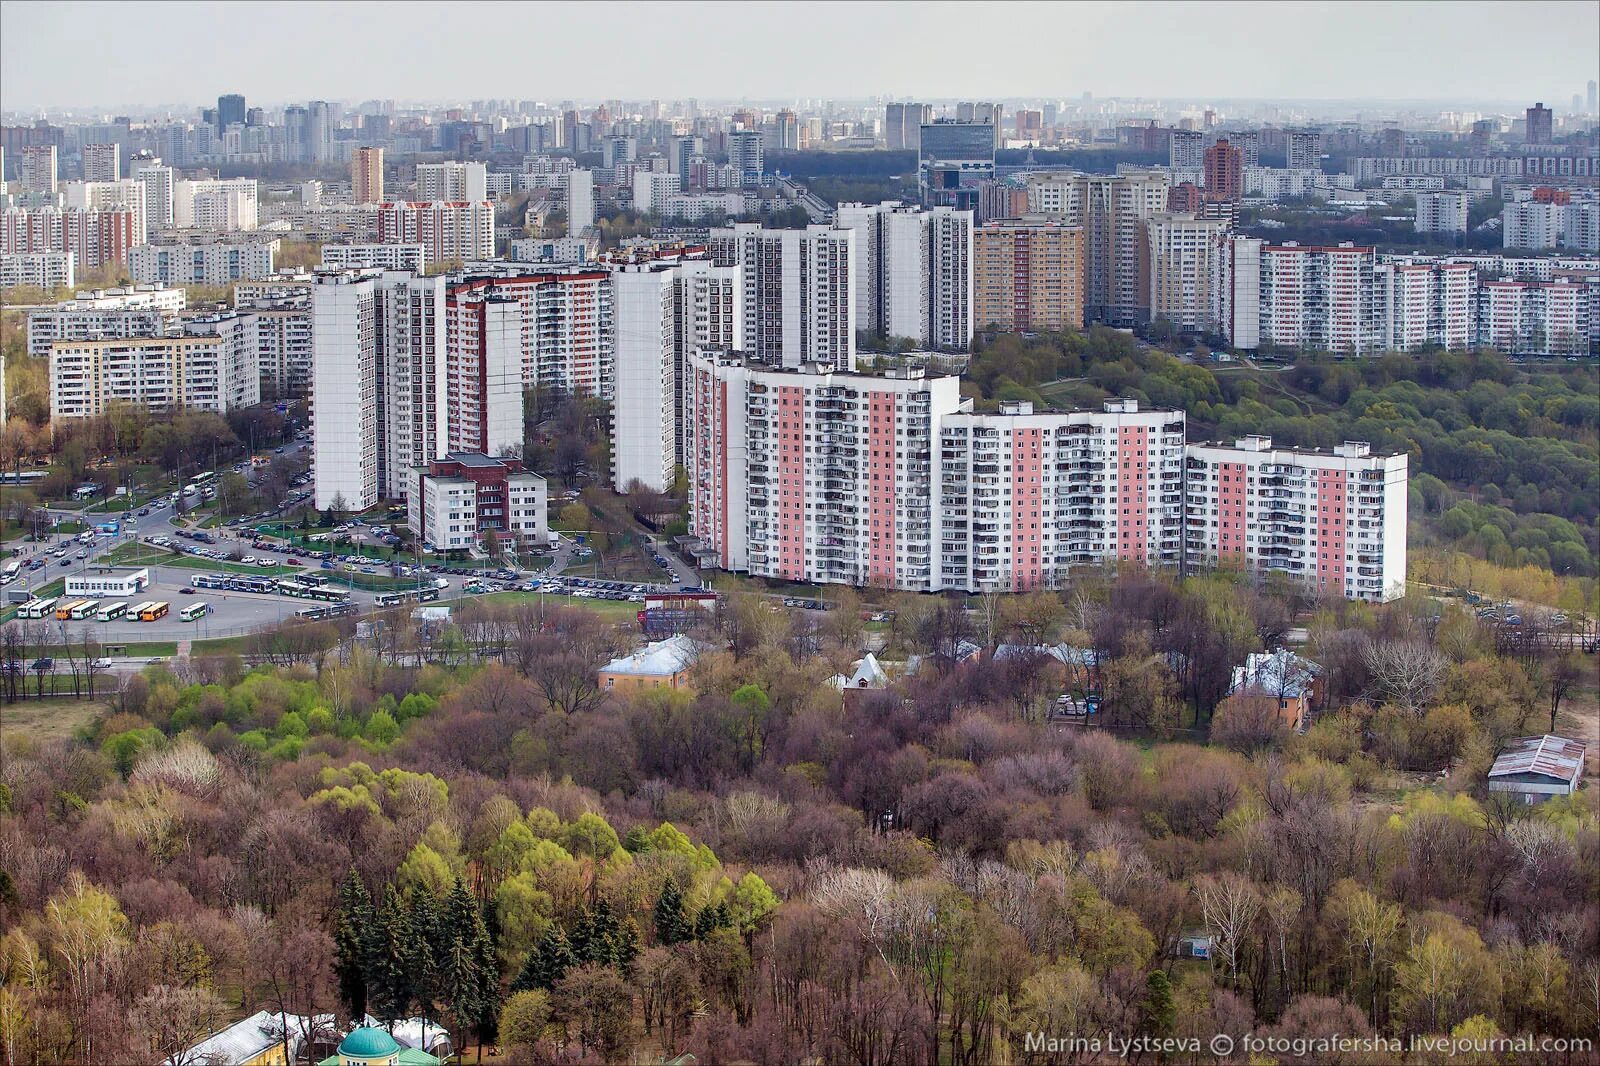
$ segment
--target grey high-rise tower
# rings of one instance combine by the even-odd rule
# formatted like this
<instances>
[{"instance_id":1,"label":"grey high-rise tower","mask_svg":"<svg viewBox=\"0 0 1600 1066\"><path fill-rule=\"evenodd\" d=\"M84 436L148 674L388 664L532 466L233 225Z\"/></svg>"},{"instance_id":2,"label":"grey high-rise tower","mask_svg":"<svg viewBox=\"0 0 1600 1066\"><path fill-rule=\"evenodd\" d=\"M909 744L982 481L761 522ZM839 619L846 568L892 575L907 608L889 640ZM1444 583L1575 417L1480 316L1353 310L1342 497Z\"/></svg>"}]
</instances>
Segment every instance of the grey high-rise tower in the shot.
<instances>
[{"instance_id":1,"label":"grey high-rise tower","mask_svg":"<svg viewBox=\"0 0 1600 1066\"><path fill-rule=\"evenodd\" d=\"M216 127L219 135L225 131L230 124L245 124L247 117L246 99L242 94L220 95L217 101L216 118Z\"/></svg>"}]
</instances>

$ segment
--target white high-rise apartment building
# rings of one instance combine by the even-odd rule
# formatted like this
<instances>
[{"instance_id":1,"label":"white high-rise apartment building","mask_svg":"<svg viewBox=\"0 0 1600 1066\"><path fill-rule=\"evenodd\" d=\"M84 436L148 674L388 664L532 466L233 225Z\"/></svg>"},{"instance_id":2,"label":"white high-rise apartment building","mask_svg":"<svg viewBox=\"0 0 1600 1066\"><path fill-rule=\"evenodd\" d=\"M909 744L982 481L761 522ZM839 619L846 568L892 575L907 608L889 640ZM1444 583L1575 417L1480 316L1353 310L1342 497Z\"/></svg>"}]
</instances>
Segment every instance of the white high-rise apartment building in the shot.
<instances>
[{"instance_id":1,"label":"white high-rise apartment building","mask_svg":"<svg viewBox=\"0 0 1600 1066\"><path fill-rule=\"evenodd\" d=\"M469 201L396 202L380 205L377 216L377 241L381 243L422 245L430 265L455 260L470 262L492 259L494 253L494 205L488 200Z\"/></svg>"},{"instance_id":2,"label":"white high-rise apartment building","mask_svg":"<svg viewBox=\"0 0 1600 1066\"><path fill-rule=\"evenodd\" d=\"M0 255L47 252L71 252L78 270L93 271L107 264L125 262L130 249L144 240L138 213L130 207L116 207L99 210L46 208L11 209L0 212Z\"/></svg>"},{"instance_id":3,"label":"white high-rise apartment building","mask_svg":"<svg viewBox=\"0 0 1600 1066\"><path fill-rule=\"evenodd\" d=\"M1564 277L1548 282L1535 282L1502 280L1483 282L1479 294L1478 322L1480 342L1511 355L1568 356L1586 354L1594 327L1593 317L1600 309L1600 283Z\"/></svg>"},{"instance_id":4,"label":"white high-rise apartment building","mask_svg":"<svg viewBox=\"0 0 1600 1066\"><path fill-rule=\"evenodd\" d=\"M1292 131L1288 134L1287 145L1287 160L1286 165L1288 169L1321 169L1322 137L1320 129L1306 131Z\"/></svg>"},{"instance_id":5,"label":"white high-rise apartment building","mask_svg":"<svg viewBox=\"0 0 1600 1066\"><path fill-rule=\"evenodd\" d=\"M338 502L353 512L374 506L379 500L380 404L380 368L384 355L378 296L384 277L380 272L353 272L319 274L312 296L314 348L311 416L313 440L314 506L325 511Z\"/></svg>"},{"instance_id":6,"label":"white high-rise apartment building","mask_svg":"<svg viewBox=\"0 0 1600 1066\"><path fill-rule=\"evenodd\" d=\"M1469 198L1465 192L1418 192L1415 197L1416 207L1415 230L1419 232L1442 233L1465 233L1467 229Z\"/></svg>"},{"instance_id":7,"label":"white high-rise apartment building","mask_svg":"<svg viewBox=\"0 0 1600 1066\"><path fill-rule=\"evenodd\" d=\"M443 201L448 202L481 201L488 199L486 163L445 162L416 164L417 202Z\"/></svg>"},{"instance_id":8,"label":"white high-rise apartment building","mask_svg":"<svg viewBox=\"0 0 1600 1066\"><path fill-rule=\"evenodd\" d=\"M889 337L907 337L923 347L960 350L970 346L973 332L973 213L943 206L926 210L894 200L877 204L843 203L836 210L834 226L855 231L855 329Z\"/></svg>"},{"instance_id":9,"label":"white high-rise apartment building","mask_svg":"<svg viewBox=\"0 0 1600 1066\"><path fill-rule=\"evenodd\" d=\"M143 184L135 180L127 179L118 181L94 182L67 182L62 185L65 206L70 209L98 211L125 208L134 212L134 231L140 241L147 239L149 229L146 214L146 194Z\"/></svg>"},{"instance_id":10,"label":"white high-rise apartment building","mask_svg":"<svg viewBox=\"0 0 1600 1066\"><path fill-rule=\"evenodd\" d=\"M61 341L50 348L51 419L94 417L103 413L110 402L118 401L164 409L193 408L221 413L260 402L259 379L251 316L227 313L185 320L180 333L158 336Z\"/></svg>"},{"instance_id":11,"label":"white high-rise apartment building","mask_svg":"<svg viewBox=\"0 0 1600 1066\"><path fill-rule=\"evenodd\" d=\"M612 481L618 491L627 491L635 482L650 490L663 491L672 483L675 463L676 413L675 402L675 276L670 266L651 263L619 266L611 274L616 335L615 350L615 386L612 407Z\"/></svg>"},{"instance_id":12,"label":"white high-rise apartment building","mask_svg":"<svg viewBox=\"0 0 1600 1066\"><path fill-rule=\"evenodd\" d=\"M1209 332L1215 321L1216 291L1220 269L1220 242L1230 226L1225 219L1198 218L1191 214L1161 212L1150 217L1146 223L1149 263L1151 319L1165 319L1176 329L1187 332Z\"/></svg>"},{"instance_id":13,"label":"white high-rise apartment building","mask_svg":"<svg viewBox=\"0 0 1600 1066\"><path fill-rule=\"evenodd\" d=\"M1111 563L1167 567L1240 563L1256 570L1281 570L1317 593L1378 601L1403 593L1406 555L1406 456L1372 456L1366 444L1351 443L1329 452L1276 449L1263 437L1225 445L1186 445L1183 412L1141 410L1134 400L1111 400L1098 412L1035 414L1027 403L1006 404L998 414L976 414L959 398L959 379L899 371L878 377L818 369L778 370L723 351L691 357L687 407L690 522L704 564L774 579L916 590L1014 591L1061 586L1073 567Z\"/></svg>"},{"instance_id":14,"label":"white high-rise apartment building","mask_svg":"<svg viewBox=\"0 0 1600 1066\"><path fill-rule=\"evenodd\" d=\"M1260 342L1287 348L1364 355L1375 350L1373 291L1375 249L1344 244L1334 248L1291 244L1261 247L1259 283Z\"/></svg>"},{"instance_id":15,"label":"white high-rise apartment building","mask_svg":"<svg viewBox=\"0 0 1600 1066\"><path fill-rule=\"evenodd\" d=\"M705 259L670 258L613 268L612 281L616 330L612 484L621 492L636 480L649 489L664 491L671 485L684 450L684 385L688 358L697 352L736 349L742 338L738 267L719 267Z\"/></svg>"},{"instance_id":16,"label":"white high-rise apartment building","mask_svg":"<svg viewBox=\"0 0 1600 1066\"><path fill-rule=\"evenodd\" d=\"M258 186L254 179L239 178L226 180L177 181L174 190L174 223L176 227L224 231L255 230L258 223Z\"/></svg>"},{"instance_id":17,"label":"white high-rise apartment building","mask_svg":"<svg viewBox=\"0 0 1600 1066\"><path fill-rule=\"evenodd\" d=\"M1470 263L1424 262L1420 263L1378 263L1374 269L1374 325L1376 336L1373 350L1408 352L1435 345L1454 350L1466 349L1477 342L1475 301L1478 287L1477 271Z\"/></svg>"},{"instance_id":18,"label":"white high-rise apartment building","mask_svg":"<svg viewBox=\"0 0 1600 1066\"><path fill-rule=\"evenodd\" d=\"M84 182L115 182L121 178L120 163L120 145L116 143L83 144L81 151L83 178Z\"/></svg>"},{"instance_id":19,"label":"white high-rise apartment building","mask_svg":"<svg viewBox=\"0 0 1600 1066\"><path fill-rule=\"evenodd\" d=\"M145 193L145 221L148 233L175 227L175 173L171 167L163 166L159 159L145 159L135 158L132 162L131 178L143 185Z\"/></svg>"},{"instance_id":20,"label":"white high-rise apartment building","mask_svg":"<svg viewBox=\"0 0 1600 1066\"><path fill-rule=\"evenodd\" d=\"M1034 413L1029 403L1002 404L1000 414L946 414L938 428L938 462L941 470L939 588L1008 591L1061 587L1072 567L1114 560L1153 566L1176 566L1181 560L1183 525L1182 495L1185 418L1182 412L1140 409L1135 400L1110 400L1100 412Z\"/></svg>"},{"instance_id":21,"label":"white high-rise apartment building","mask_svg":"<svg viewBox=\"0 0 1600 1066\"><path fill-rule=\"evenodd\" d=\"M633 209L639 213L659 213L665 201L683 190L683 173L666 172L635 169L632 180L632 193Z\"/></svg>"},{"instance_id":22,"label":"white high-rise apartment building","mask_svg":"<svg viewBox=\"0 0 1600 1066\"><path fill-rule=\"evenodd\" d=\"M279 243L278 239L247 238L243 239L219 239L163 240L159 243L142 245L131 250L128 259L129 273L136 282L148 284L177 285L224 285L241 280L255 280L269 277L274 271Z\"/></svg>"},{"instance_id":23,"label":"white high-rise apartment building","mask_svg":"<svg viewBox=\"0 0 1600 1066\"><path fill-rule=\"evenodd\" d=\"M1238 562L1252 569L1281 571L1322 595L1383 602L1405 594L1408 463L1406 454L1374 456L1366 443L1348 442L1328 452L1274 447L1270 438L1252 435L1232 444L1190 444L1186 450L1186 555L1192 561L1208 565Z\"/></svg>"},{"instance_id":24,"label":"white high-rise apartment building","mask_svg":"<svg viewBox=\"0 0 1600 1066\"><path fill-rule=\"evenodd\" d=\"M886 378L828 370L817 372L775 369L747 361L737 353L704 353L691 357L687 407L691 530L715 554L715 566L771 578L925 590L936 588L934 511L940 480L930 456L939 419L961 407L956 377L926 378L916 371Z\"/></svg>"},{"instance_id":25,"label":"white high-rise apartment building","mask_svg":"<svg viewBox=\"0 0 1600 1066\"><path fill-rule=\"evenodd\" d=\"M595 226L594 174L588 170L575 170L566 175L568 235L576 237L583 235Z\"/></svg>"},{"instance_id":26,"label":"white high-rise apartment building","mask_svg":"<svg viewBox=\"0 0 1600 1066\"><path fill-rule=\"evenodd\" d=\"M744 314L743 330L747 351L760 361L789 368L820 362L844 371L855 366L855 235L853 230L814 223L803 230L766 230L758 223L740 223L711 231L709 247L717 265L741 267Z\"/></svg>"},{"instance_id":27,"label":"white high-rise apartment building","mask_svg":"<svg viewBox=\"0 0 1600 1066\"><path fill-rule=\"evenodd\" d=\"M48 308L29 311L27 317L27 353L34 358L47 357L53 344L70 341L163 336L187 305L184 289L142 287L137 289L85 292Z\"/></svg>"},{"instance_id":28,"label":"white high-rise apartment building","mask_svg":"<svg viewBox=\"0 0 1600 1066\"><path fill-rule=\"evenodd\" d=\"M1174 170L1198 170L1203 168L1207 137L1203 131L1175 129L1170 132L1169 149L1169 166Z\"/></svg>"},{"instance_id":29,"label":"white high-rise apartment building","mask_svg":"<svg viewBox=\"0 0 1600 1066\"><path fill-rule=\"evenodd\" d=\"M446 398L445 278L419 278L407 272L351 271L319 274L312 290L313 335L312 412L316 506L326 510L339 495L351 511L374 505L379 499L403 494L409 470L444 455Z\"/></svg>"},{"instance_id":30,"label":"white high-rise apartment building","mask_svg":"<svg viewBox=\"0 0 1600 1066\"><path fill-rule=\"evenodd\" d=\"M52 145L29 145L23 147L19 167L18 191L25 193L31 192L53 194L57 192L58 172L57 148Z\"/></svg>"}]
</instances>

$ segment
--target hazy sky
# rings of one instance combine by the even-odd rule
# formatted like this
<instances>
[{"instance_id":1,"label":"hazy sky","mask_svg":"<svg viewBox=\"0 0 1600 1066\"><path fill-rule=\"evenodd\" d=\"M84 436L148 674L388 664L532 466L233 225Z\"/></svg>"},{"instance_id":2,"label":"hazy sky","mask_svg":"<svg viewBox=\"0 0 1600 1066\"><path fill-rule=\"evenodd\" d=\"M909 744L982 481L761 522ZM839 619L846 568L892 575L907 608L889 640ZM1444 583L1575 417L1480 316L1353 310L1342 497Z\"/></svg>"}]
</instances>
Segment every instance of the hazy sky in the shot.
<instances>
[{"instance_id":1,"label":"hazy sky","mask_svg":"<svg viewBox=\"0 0 1600 1066\"><path fill-rule=\"evenodd\" d=\"M0 4L0 107L190 105L235 91L262 105L310 99L628 98L971 97L1129 96L1211 98L1542 100L1562 107L1600 72L1600 4L1593 2L1318 2L1176 3L1003 2L611 3L595 0L555 3L279 3L62 2L7 0Z\"/></svg>"}]
</instances>

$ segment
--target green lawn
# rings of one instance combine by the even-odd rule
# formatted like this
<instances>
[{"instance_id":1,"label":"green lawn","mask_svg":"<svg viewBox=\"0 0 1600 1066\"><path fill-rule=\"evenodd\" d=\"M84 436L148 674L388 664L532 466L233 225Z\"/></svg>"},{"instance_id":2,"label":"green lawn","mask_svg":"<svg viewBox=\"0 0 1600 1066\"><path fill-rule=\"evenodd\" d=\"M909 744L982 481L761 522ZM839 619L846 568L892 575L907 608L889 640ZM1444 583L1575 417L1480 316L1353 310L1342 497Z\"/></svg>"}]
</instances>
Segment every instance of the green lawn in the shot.
<instances>
[{"instance_id":1,"label":"green lawn","mask_svg":"<svg viewBox=\"0 0 1600 1066\"><path fill-rule=\"evenodd\" d=\"M236 636L238 637L215 638L192 641L191 646L191 655L241 653L247 650L251 636Z\"/></svg>"},{"instance_id":2,"label":"green lawn","mask_svg":"<svg viewBox=\"0 0 1600 1066\"><path fill-rule=\"evenodd\" d=\"M29 697L16 703L0 706L0 732L31 737L36 740L68 739L107 710L107 705L99 700L94 700L56 697L37 699L31 697L33 690L31 683L28 690ZM58 680L66 680L70 687L70 678Z\"/></svg>"}]
</instances>

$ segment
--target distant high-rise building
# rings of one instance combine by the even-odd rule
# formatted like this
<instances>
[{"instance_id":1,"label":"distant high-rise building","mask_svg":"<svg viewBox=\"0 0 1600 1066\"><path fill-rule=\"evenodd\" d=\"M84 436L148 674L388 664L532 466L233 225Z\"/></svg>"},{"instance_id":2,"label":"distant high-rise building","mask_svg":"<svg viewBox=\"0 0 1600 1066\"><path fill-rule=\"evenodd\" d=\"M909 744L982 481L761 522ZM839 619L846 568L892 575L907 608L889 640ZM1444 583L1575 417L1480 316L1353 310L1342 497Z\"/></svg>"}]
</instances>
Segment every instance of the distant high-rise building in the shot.
<instances>
[{"instance_id":1,"label":"distant high-rise building","mask_svg":"<svg viewBox=\"0 0 1600 1066\"><path fill-rule=\"evenodd\" d=\"M1162 212L1149 217L1144 228L1148 236L1150 307L1151 320L1163 319L1181 331L1208 331L1215 325L1214 308L1219 277L1217 252L1220 239L1228 229L1227 220L1200 218L1191 215Z\"/></svg>"},{"instance_id":2,"label":"distant high-rise building","mask_svg":"<svg viewBox=\"0 0 1600 1066\"><path fill-rule=\"evenodd\" d=\"M1169 182L1164 172L1143 171L1116 175L1092 175L1073 172L1035 172L1027 175L1030 211L1050 215L1060 221L1083 227L1085 255L1085 319L1120 327L1134 327L1150 321L1149 248L1144 233L1145 223L1154 215L1166 210Z\"/></svg>"},{"instance_id":3,"label":"distant high-rise building","mask_svg":"<svg viewBox=\"0 0 1600 1066\"><path fill-rule=\"evenodd\" d=\"M1171 131L1169 143L1169 165L1176 170L1195 170L1201 168L1205 145L1205 134L1196 130L1176 129Z\"/></svg>"},{"instance_id":4,"label":"distant high-rise building","mask_svg":"<svg viewBox=\"0 0 1600 1066\"><path fill-rule=\"evenodd\" d=\"M1420 233L1465 233L1468 225L1468 198L1465 192L1418 192L1415 197L1416 203L1415 230Z\"/></svg>"},{"instance_id":5,"label":"distant high-rise building","mask_svg":"<svg viewBox=\"0 0 1600 1066\"><path fill-rule=\"evenodd\" d=\"M1553 139L1553 112L1538 101L1534 106L1527 109L1525 113L1526 128L1524 141L1528 144L1551 144Z\"/></svg>"},{"instance_id":6,"label":"distant high-rise building","mask_svg":"<svg viewBox=\"0 0 1600 1066\"><path fill-rule=\"evenodd\" d=\"M359 204L384 202L384 149L380 147L358 147L352 157L351 164L353 200Z\"/></svg>"},{"instance_id":7,"label":"distant high-rise building","mask_svg":"<svg viewBox=\"0 0 1600 1066\"><path fill-rule=\"evenodd\" d=\"M1404 156L1406 139L1404 130L1398 127L1387 127L1380 132L1378 140L1378 155L1391 158L1399 158Z\"/></svg>"},{"instance_id":8,"label":"distant high-rise building","mask_svg":"<svg viewBox=\"0 0 1600 1066\"><path fill-rule=\"evenodd\" d=\"M1289 131L1287 142L1287 168L1292 169L1320 169L1322 151L1320 130Z\"/></svg>"},{"instance_id":9,"label":"distant high-rise building","mask_svg":"<svg viewBox=\"0 0 1600 1066\"><path fill-rule=\"evenodd\" d=\"M335 121L331 104L326 101L311 101L307 109L307 116L305 126L305 158L312 163L321 163L329 160L332 153L333 127Z\"/></svg>"},{"instance_id":10,"label":"distant high-rise building","mask_svg":"<svg viewBox=\"0 0 1600 1066\"><path fill-rule=\"evenodd\" d=\"M23 147L19 172L19 183L21 191L54 194L57 190L58 177L57 158L57 149L55 145L28 145Z\"/></svg>"},{"instance_id":11,"label":"distant high-rise building","mask_svg":"<svg viewBox=\"0 0 1600 1066\"><path fill-rule=\"evenodd\" d=\"M932 192L978 185L995 177L995 142L992 129L985 123L938 121L921 126L919 132L919 185L926 200Z\"/></svg>"},{"instance_id":12,"label":"distant high-rise building","mask_svg":"<svg viewBox=\"0 0 1600 1066\"><path fill-rule=\"evenodd\" d=\"M776 115L774 121L774 148L779 151L798 151L798 118L794 110L782 109Z\"/></svg>"},{"instance_id":13,"label":"distant high-rise building","mask_svg":"<svg viewBox=\"0 0 1600 1066\"><path fill-rule=\"evenodd\" d=\"M595 226L594 174L591 170L572 170L567 175L567 231L569 236L581 237Z\"/></svg>"},{"instance_id":14,"label":"distant high-rise building","mask_svg":"<svg viewBox=\"0 0 1600 1066\"><path fill-rule=\"evenodd\" d=\"M83 176L85 182L112 182L120 179L120 145L116 143L84 144L81 151Z\"/></svg>"},{"instance_id":15,"label":"distant high-rise building","mask_svg":"<svg viewBox=\"0 0 1600 1066\"><path fill-rule=\"evenodd\" d=\"M1168 189L1167 209L1168 213L1180 213L1199 214L1204 200L1201 188L1192 182L1183 182Z\"/></svg>"},{"instance_id":16,"label":"distant high-rise building","mask_svg":"<svg viewBox=\"0 0 1600 1066\"><path fill-rule=\"evenodd\" d=\"M856 328L886 337L909 338L920 346L965 350L972 340L972 213L943 206L927 210L897 201L886 201L879 204L843 203L836 210L835 225L855 230Z\"/></svg>"},{"instance_id":17,"label":"distant high-rise building","mask_svg":"<svg viewBox=\"0 0 1600 1066\"><path fill-rule=\"evenodd\" d=\"M760 175L764 169L764 154L763 141L759 131L751 130L738 130L728 134L728 163L737 171L748 178Z\"/></svg>"},{"instance_id":18,"label":"distant high-rise building","mask_svg":"<svg viewBox=\"0 0 1600 1066\"><path fill-rule=\"evenodd\" d=\"M1015 122L1017 139L1034 143L1041 141L1043 136L1043 113L1035 109L1020 109L1015 112Z\"/></svg>"},{"instance_id":19,"label":"distant high-rise building","mask_svg":"<svg viewBox=\"0 0 1600 1066\"><path fill-rule=\"evenodd\" d=\"M1255 168L1260 166L1260 134L1255 130L1229 132L1227 138L1231 144L1239 148L1243 154L1243 167L1248 168Z\"/></svg>"},{"instance_id":20,"label":"distant high-rise building","mask_svg":"<svg viewBox=\"0 0 1600 1066\"><path fill-rule=\"evenodd\" d=\"M1219 139L1216 144L1205 150L1203 162L1205 193L1205 199L1214 202L1239 202L1243 196L1244 152L1226 139Z\"/></svg>"},{"instance_id":21,"label":"distant high-rise building","mask_svg":"<svg viewBox=\"0 0 1600 1066\"><path fill-rule=\"evenodd\" d=\"M246 123L248 115L245 96L237 94L230 94L218 97L216 112L216 126L219 136L231 125L237 124L242 125Z\"/></svg>"},{"instance_id":22,"label":"distant high-rise building","mask_svg":"<svg viewBox=\"0 0 1600 1066\"><path fill-rule=\"evenodd\" d=\"M425 202L437 201L458 202L483 200L487 198L487 180L486 165L481 163L448 162L433 164L416 164L417 200Z\"/></svg>"},{"instance_id":23,"label":"distant high-rise building","mask_svg":"<svg viewBox=\"0 0 1600 1066\"><path fill-rule=\"evenodd\" d=\"M173 168L162 165L161 158L145 154L134 157L130 162L130 176L135 180L143 183L145 191L145 225L150 232L173 227L175 223L175 174Z\"/></svg>"},{"instance_id":24,"label":"distant high-rise building","mask_svg":"<svg viewBox=\"0 0 1600 1066\"><path fill-rule=\"evenodd\" d=\"M706 156L705 138L691 135L673 137L669 143L668 161L670 173L686 176L689 172L691 161Z\"/></svg>"},{"instance_id":25,"label":"distant high-rise building","mask_svg":"<svg viewBox=\"0 0 1600 1066\"><path fill-rule=\"evenodd\" d=\"M1595 80L1590 80L1587 85L1587 110L1589 114L1594 115L1600 114L1600 83Z\"/></svg>"},{"instance_id":26,"label":"distant high-rise building","mask_svg":"<svg viewBox=\"0 0 1600 1066\"><path fill-rule=\"evenodd\" d=\"M886 147L892 150L918 150L920 127L932 120L932 110L929 105L916 103L890 103L885 106L885 137Z\"/></svg>"}]
</instances>

